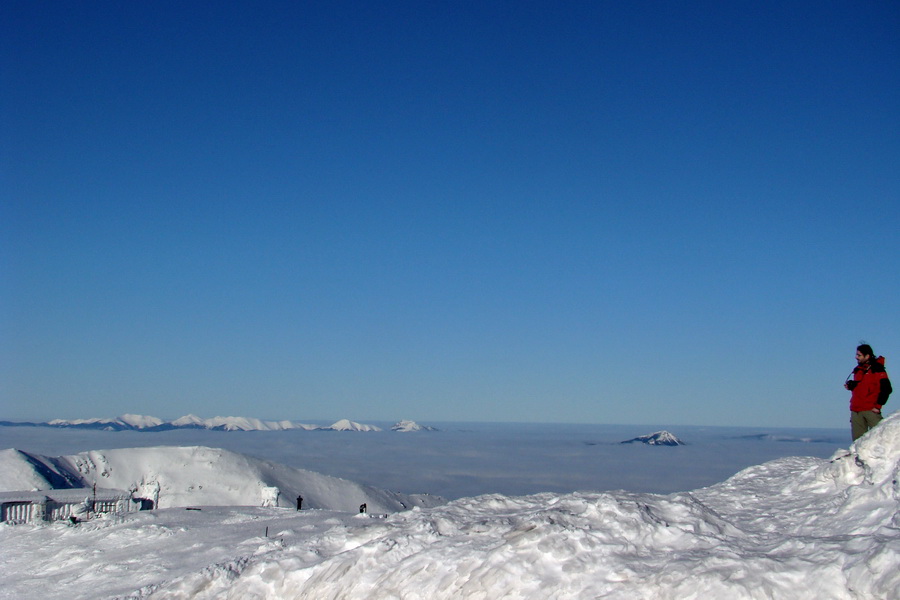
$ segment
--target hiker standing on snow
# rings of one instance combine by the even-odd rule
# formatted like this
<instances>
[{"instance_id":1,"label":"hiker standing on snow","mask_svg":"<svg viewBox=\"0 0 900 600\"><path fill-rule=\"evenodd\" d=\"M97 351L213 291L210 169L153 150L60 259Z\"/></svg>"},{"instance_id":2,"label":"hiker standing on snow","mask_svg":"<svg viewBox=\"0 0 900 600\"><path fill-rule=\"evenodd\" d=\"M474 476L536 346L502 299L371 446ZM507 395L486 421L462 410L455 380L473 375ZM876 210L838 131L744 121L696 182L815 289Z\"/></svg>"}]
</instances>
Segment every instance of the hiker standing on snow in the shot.
<instances>
[{"instance_id":1,"label":"hiker standing on snow","mask_svg":"<svg viewBox=\"0 0 900 600\"><path fill-rule=\"evenodd\" d=\"M882 419L881 410L893 390L884 366L885 361L884 357L876 357L872 348L869 344L863 344L857 347L856 359L858 363L845 383L844 387L852 392L850 401L852 437L854 441L878 424Z\"/></svg>"}]
</instances>

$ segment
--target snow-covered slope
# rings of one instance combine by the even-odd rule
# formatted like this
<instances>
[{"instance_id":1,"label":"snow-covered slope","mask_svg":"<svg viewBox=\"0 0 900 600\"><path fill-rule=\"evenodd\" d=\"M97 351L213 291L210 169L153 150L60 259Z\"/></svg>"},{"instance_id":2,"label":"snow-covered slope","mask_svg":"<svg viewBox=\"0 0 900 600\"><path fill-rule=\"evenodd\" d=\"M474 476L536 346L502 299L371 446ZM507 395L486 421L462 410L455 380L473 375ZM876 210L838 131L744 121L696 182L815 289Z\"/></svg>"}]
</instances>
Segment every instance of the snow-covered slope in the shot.
<instances>
[{"instance_id":1,"label":"snow-covered slope","mask_svg":"<svg viewBox=\"0 0 900 600\"><path fill-rule=\"evenodd\" d=\"M136 496L153 500L158 508L198 505L295 506L297 496L303 496L303 507L350 511L356 511L365 502L371 512L393 512L416 506L432 506L443 502L439 497L427 495L408 495L396 493L313 472L259 460L225 450L202 447L152 447L86 452L74 455L50 458L10 449L0 452L0 491L6 492L93 486L134 491Z\"/></svg>"},{"instance_id":2,"label":"snow-covered slope","mask_svg":"<svg viewBox=\"0 0 900 600\"><path fill-rule=\"evenodd\" d=\"M840 600L898 600L900 581L900 414L891 416L849 448L828 459L786 458L746 469L723 483L688 493L665 496L619 492L552 494L512 497L493 495L462 499L441 506L398 512L380 520L357 514L265 508L151 511L70 527L60 524L47 527L23 526L0 528L0 596L76 600L113 596L137 598L249 598L279 600L308 598L436 600L470 598L649 600L717 599Z\"/></svg>"},{"instance_id":3,"label":"snow-covered slope","mask_svg":"<svg viewBox=\"0 0 900 600\"><path fill-rule=\"evenodd\" d=\"M69 463L65 459L39 456L13 449L0 450L0 492L31 491L50 489L62 489L78 487L86 487L85 481L81 475L72 471Z\"/></svg>"}]
</instances>

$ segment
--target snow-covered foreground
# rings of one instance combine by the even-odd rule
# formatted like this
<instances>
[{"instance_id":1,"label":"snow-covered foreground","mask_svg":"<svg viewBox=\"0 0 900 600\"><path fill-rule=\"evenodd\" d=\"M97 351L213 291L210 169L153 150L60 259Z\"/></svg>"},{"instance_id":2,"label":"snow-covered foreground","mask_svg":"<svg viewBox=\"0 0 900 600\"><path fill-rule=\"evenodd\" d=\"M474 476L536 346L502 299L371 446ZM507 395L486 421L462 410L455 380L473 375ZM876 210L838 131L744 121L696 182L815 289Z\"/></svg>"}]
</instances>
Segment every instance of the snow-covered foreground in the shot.
<instances>
[{"instance_id":1,"label":"snow-covered foreground","mask_svg":"<svg viewBox=\"0 0 900 600\"><path fill-rule=\"evenodd\" d=\"M714 487L665 496L629 493L540 494L520 497L494 495L466 498L432 508L417 508L380 517L322 510L298 511L282 508L205 507L201 510L168 509L97 520L79 525L17 526L0 528L0 598L207 598L424 599L457 598L752 599L900 599L900 417L895 415L833 459L787 458L753 467Z\"/></svg>"}]
</instances>

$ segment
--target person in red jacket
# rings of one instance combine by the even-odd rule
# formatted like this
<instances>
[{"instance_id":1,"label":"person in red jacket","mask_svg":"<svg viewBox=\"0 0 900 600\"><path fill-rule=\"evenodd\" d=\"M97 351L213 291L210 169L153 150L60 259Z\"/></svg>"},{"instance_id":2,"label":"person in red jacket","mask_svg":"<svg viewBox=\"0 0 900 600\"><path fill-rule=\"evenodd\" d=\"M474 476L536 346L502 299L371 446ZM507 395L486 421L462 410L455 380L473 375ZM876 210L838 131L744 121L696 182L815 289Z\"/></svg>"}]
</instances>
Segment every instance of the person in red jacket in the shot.
<instances>
[{"instance_id":1,"label":"person in red jacket","mask_svg":"<svg viewBox=\"0 0 900 600\"><path fill-rule=\"evenodd\" d=\"M856 359L858 363L845 383L844 387L852 392L850 401L851 419L851 433L854 441L878 424L882 419L881 410L893 390L884 366L885 362L884 357L876 357L872 348L869 344L863 344L857 347Z\"/></svg>"}]
</instances>

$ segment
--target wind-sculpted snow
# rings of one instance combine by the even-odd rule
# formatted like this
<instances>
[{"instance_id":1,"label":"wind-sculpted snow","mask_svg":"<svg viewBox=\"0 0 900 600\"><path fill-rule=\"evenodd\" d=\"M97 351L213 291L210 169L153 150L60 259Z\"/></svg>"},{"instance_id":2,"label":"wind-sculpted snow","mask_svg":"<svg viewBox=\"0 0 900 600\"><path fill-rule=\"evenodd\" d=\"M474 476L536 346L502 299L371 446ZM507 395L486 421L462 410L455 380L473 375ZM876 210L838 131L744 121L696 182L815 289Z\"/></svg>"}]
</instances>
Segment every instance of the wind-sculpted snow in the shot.
<instances>
[{"instance_id":1,"label":"wind-sculpted snow","mask_svg":"<svg viewBox=\"0 0 900 600\"><path fill-rule=\"evenodd\" d=\"M354 549L329 557L306 571L287 571L284 598L326 597L337 592L335 573L340 572L348 585L340 588L346 597L361 598L376 590L388 597L416 591L411 597L432 598L483 597L488 598L544 598L589 597L611 591L616 585L634 576L633 570L624 564L647 563L649 549L666 549L689 553L709 551L731 527L696 504L627 496L618 497L606 494L575 494L563 496L545 494L522 498L482 497L456 502L438 511L404 513L382 525L368 529L363 536L347 530L345 546ZM255 593L256 571L247 571L241 579L247 583L246 594ZM291 586L303 592L292 596Z\"/></svg>"},{"instance_id":2,"label":"wind-sculpted snow","mask_svg":"<svg viewBox=\"0 0 900 600\"><path fill-rule=\"evenodd\" d=\"M781 598L848 598L848 578L842 563L850 547L821 537L795 542L748 532L687 495L673 498L602 494L544 495L519 498L485 497L463 500L429 511L411 511L365 527L338 527L289 551L278 551L278 556L256 557L243 567L238 577L221 572L196 574L170 584L162 597L220 598L195 591L208 587L221 591L227 588L229 598L507 598ZM857 589L881 598L894 582L888 580L877 586L861 580ZM865 574L857 568L849 573L854 580ZM853 561L865 569L864 557ZM888 563L896 566L896 556Z\"/></svg>"},{"instance_id":3,"label":"wind-sculpted snow","mask_svg":"<svg viewBox=\"0 0 900 600\"><path fill-rule=\"evenodd\" d=\"M125 518L88 523L82 528L19 526L1 530L0 590L9 597L73 598L120 597L164 599L428 599L568 599L599 598L615 600L752 599L806 600L897 599L900 586L900 485L900 420L893 416L848 449L830 459L787 458L752 467L713 487L666 496L620 492L606 493L539 494L519 497L492 495L461 499L441 506L398 512L382 518L356 514L278 509L206 509L192 514L174 510L130 514ZM19 556L41 578L10 574L11 556ZM62 550L65 559L52 558Z\"/></svg>"}]
</instances>

